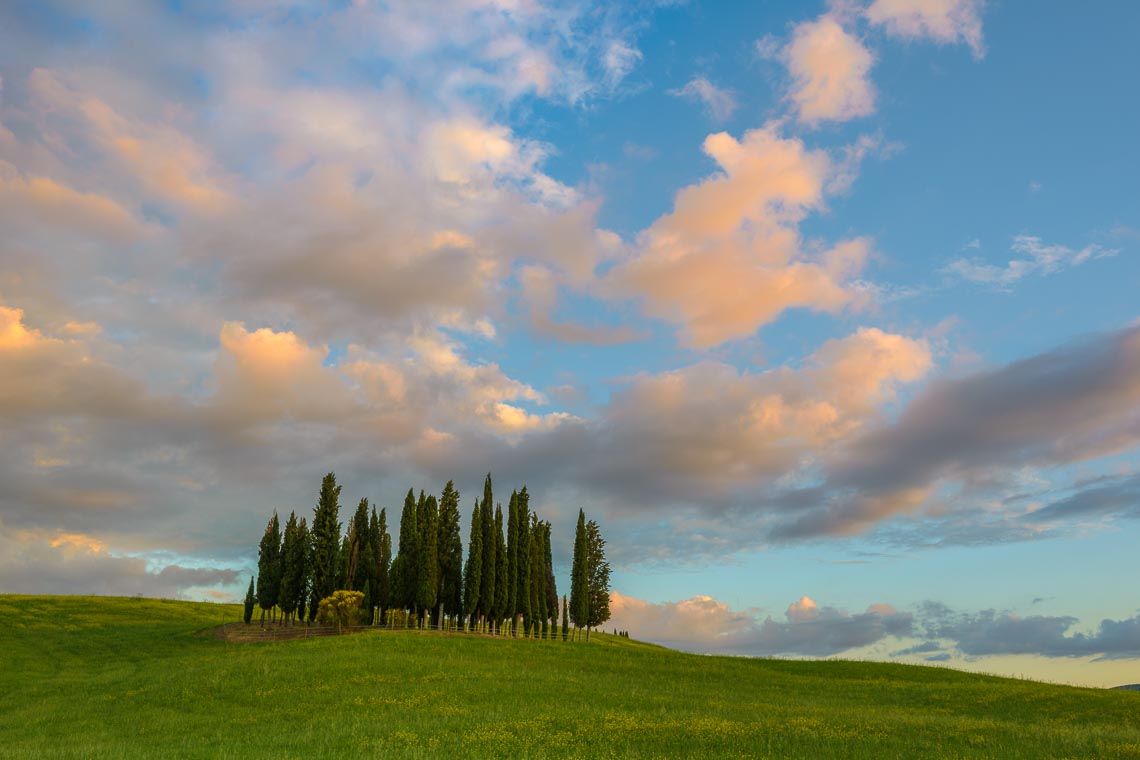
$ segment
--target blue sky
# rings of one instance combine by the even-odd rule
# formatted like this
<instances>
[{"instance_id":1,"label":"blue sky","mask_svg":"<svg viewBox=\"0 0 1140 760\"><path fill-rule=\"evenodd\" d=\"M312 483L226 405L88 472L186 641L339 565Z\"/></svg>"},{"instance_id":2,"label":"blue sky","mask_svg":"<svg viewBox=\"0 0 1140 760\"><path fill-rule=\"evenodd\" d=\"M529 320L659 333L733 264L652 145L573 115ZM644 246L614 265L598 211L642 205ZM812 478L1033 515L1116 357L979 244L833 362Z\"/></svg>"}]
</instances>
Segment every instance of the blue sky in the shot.
<instances>
[{"instance_id":1,"label":"blue sky","mask_svg":"<svg viewBox=\"0 0 1140 760\"><path fill-rule=\"evenodd\" d=\"M395 508L409 486L438 491L453 478L468 504L490 469L501 496L526 482L538 512L566 537L580 506L603 524L614 560L615 624L639 636L702 652L899 659L1099 685L1140 680L1140 604L1125 590L1140 508L1140 334L1137 330L1140 105L1133 96L1140 8L1120 1L1063 13L1037 4L972 0L837 0L831 4L481 0L280 5L249 3L9 3L0 12L0 404L2 592L127 593L227 599L243 590L260 529L271 510L309 512L323 473L338 472L348 511L360 497Z\"/></svg>"}]
</instances>

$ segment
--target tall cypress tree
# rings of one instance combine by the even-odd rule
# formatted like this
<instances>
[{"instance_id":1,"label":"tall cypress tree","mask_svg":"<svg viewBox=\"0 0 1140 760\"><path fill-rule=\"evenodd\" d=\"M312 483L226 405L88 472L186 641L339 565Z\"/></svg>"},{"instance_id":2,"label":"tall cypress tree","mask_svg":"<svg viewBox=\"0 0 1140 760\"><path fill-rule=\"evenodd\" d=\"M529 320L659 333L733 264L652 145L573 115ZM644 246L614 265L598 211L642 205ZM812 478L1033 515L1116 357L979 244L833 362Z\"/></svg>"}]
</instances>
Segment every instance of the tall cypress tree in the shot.
<instances>
[{"instance_id":1,"label":"tall cypress tree","mask_svg":"<svg viewBox=\"0 0 1140 760\"><path fill-rule=\"evenodd\" d=\"M547 618L546 578L543 543L543 522L538 520L537 515L532 513L531 517L530 534L531 538L530 543L530 607L535 623L542 624Z\"/></svg>"},{"instance_id":2,"label":"tall cypress tree","mask_svg":"<svg viewBox=\"0 0 1140 760\"><path fill-rule=\"evenodd\" d=\"M518 612L521 617L524 635L530 630L533 614L532 597L532 572L531 563L533 538L530 529L529 495L525 487L519 492L517 513L519 546L518 551Z\"/></svg>"},{"instance_id":3,"label":"tall cypress tree","mask_svg":"<svg viewBox=\"0 0 1140 760\"><path fill-rule=\"evenodd\" d=\"M291 512L284 531L281 553L281 578L278 596L278 602L283 614L283 622L292 621L299 606L303 604L305 564L307 549L295 512Z\"/></svg>"},{"instance_id":4,"label":"tall cypress tree","mask_svg":"<svg viewBox=\"0 0 1140 760\"><path fill-rule=\"evenodd\" d=\"M391 590L392 542L387 526L386 508L382 508L379 514L377 534L378 547L376 559L376 579L374 587L377 600L378 611L382 618L385 609L392 605Z\"/></svg>"},{"instance_id":5,"label":"tall cypress tree","mask_svg":"<svg viewBox=\"0 0 1140 760\"><path fill-rule=\"evenodd\" d=\"M496 553L498 545L494 538L494 506L491 475L489 472L485 480L483 499L480 512L482 527L482 554L479 610L484 618L491 618L494 610L496 587L496 575L498 560Z\"/></svg>"},{"instance_id":6,"label":"tall cypress tree","mask_svg":"<svg viewBox=\"0 0 1140 760\"><path fill-rule=\"evenodd\" d=\"M374 573L374 564L370 531L369 499L363 498L359 503L358 508L352 520L350 541L347 585L350 590L363 591ZM364 604L366 609L370 607L372 601L366 597Z\"/></svg>"},{"instance_id":7,"label":"tall cypress tree","mask_svg":"<svg viewBox=\"0 0 1140 760\"><path fill-rule=\"evenodd\" d=\"M309 620L315 620L320 600L332 595L336 588L337 564L339 552L341 524L339 520L339 495L342 487L336 484L335 474L330 472L323 479L318 502L315 508L311 530L313 547L312 558L312 585L310 601Z\"/></svg>"},{"instance_id":8,"label":"tall cypress tree","mask_svg":"<svg viewBox=\"0 0 1140 760\"><path fill-rule=\"evenodd\" d=\"M552 626L557 625L559 604L552 562L551 535L552 524L546 520L543 531L543 548L545 571L545 585L548 616L552 622Z\"/></svg>"},{"instance_id":9,"label":"tall cypress tree","mask_svg":"<svg viewBox=\"0 0 1140 760\"><path fill-rule=\"evenodd\" d=\"M464 613L468 615L470 625L474 629L474 619L479 608L482 573L482 521L480 505L477 498L472 511L468 549L468 556L464 574L464 586L463 593Z\"/></svg>"},{"instance_id":10,"label":"tall cypress tree","mask_svg":"<svg viewBox=\"0 0 1140 760\"><path fill-rule=\"evenodd\" d=\"M610 566L605 557L605 542L595 521L591 520L586 524L588 579L588 593L587 640L589 640L590 629L599 626L610 618L609 594L610 590Z\"/></svg>"},{"instance_id":11,"label":"tall cypress tree","mask_svg":"<svg viewBox=\"0 0 1140 760\"><path fill-rule=\"evenodd\" d=\"M257 590L258 603L262 610L262 625L265 621L265 612L274 608L278 600L282 572L281 553L281 533L277 513L274 511L259 545L258 579Z\"/></svg>"},{"instance_id":12,"label":"tall cypress tree","mask_svg":"<svg viewBox=\"0 0 1140 760\"><path fill-rule=\"evenodd\" d=\"M518 529L518 491L513 491L508 504L508 518L506 546L507 556L507 595L506 614L511 618L513 633L517 638L518 632L518 546L519 542Z\"/></svg>"},{"instance_id":13,"label":"tall cypress tree","mask_svg":"<svg viewBox=\"0 0 1140 760\"><path fill-rule=\"evenodd\" d=\"M312 584L312 538L308 528L306 518L302 517L298 526L296 546L297 558L294 565L297 581L296 590L296 605L295 620L302 620L305 616L306 606Z\"/></svg>"},{"instance_id":14,"label":"tall cypress tree","mask_svg":"<svg viewBox=\"0 0 1140 760\"><path fill-rule=\"evenodd\" d=\"M588 574L588 549L585 524L584 511L580 509L576 530L572 563L570 603L570 619L574 623L576 630L586 625L588 618L588 601L589 597Z\"/></svg>"},{"instance_id":15,"label":"tall cypress tree","mask_svg":"<svg viewBox=\"0 0 1140 760\"><path fill-rule=\"evenodd\" d=\"M250 624L252 619L253 612L256 604L256 599L254 581L254 576L251 575L249 587L244 602L243 619L245 624Z\"/></svg>"},{"instance_id":16,"label":"tall cypress tree","mask_svg":"<svg viewBox=\"0 0 1140 760\"><path fill-rule=\"evenodd\" d=\"M458 616L463 614L462 588L463 584L463 549L460 536L460 526L459 493L454 487L453 482L449 480L445 487L440 500L438 543L440 578L439 594L438 601L440 622L447 616Z\"/></svg>"},{"instance_id":17,"label":"tall cypress tree","mask_svg":"<svg viewBox=\"0 0 1140 760\"><path fill-rule=\"evenodd\" d=\"M417 605L426 618L437 603L439 587L438 534L438 509L435 495L424 497L421 491L421 504L417 512L418 536L420 540L417 568Z\"/></svg>"},{"instance_id":18,"label":"tall cypress tree","mask_svg":"<svg viewBox=\"0 0 1140 760\"><path fill-rule=\"evenodd\" d=\"M497 505L495 512L495 523L494 532L496 544L496 554L498 565L496 569L496 581L495 610L493 616L496 625L501 625L502 621L508 616L508 561L504 539L503 528L503 516L501 505Z\"/></svg>"},{"instance_id":19,"label":"tall cypress tree","mask_svg":"<svg viewBox=\"0 0 1140 760\"><path fill-rule=\"evenodd\" d=\"M412 612L416 605L417 564L418 529L417 520L418 507L413 488L408 490L401 516L397 554L393 564L393 585L394 605Z\"/></svg>"}]
</instances>

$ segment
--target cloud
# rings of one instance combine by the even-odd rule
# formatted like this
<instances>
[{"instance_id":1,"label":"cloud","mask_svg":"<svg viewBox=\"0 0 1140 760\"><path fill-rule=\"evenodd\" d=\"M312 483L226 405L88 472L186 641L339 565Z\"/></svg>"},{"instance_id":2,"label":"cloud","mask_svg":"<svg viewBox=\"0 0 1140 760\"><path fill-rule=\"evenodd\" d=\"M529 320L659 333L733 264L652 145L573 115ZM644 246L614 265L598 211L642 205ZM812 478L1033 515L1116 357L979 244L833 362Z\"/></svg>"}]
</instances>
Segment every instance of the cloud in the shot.
<instances>
[{"instance_id":1,"label":"cloud","mask_svg":"<svg viewBox=\"0 0 1140 760\"><path fill-rule=\"evenodd\" d=\"M1034 615L1022 617L1011 613L986 610L975 613L957 613L938 603L925 603L919 614L920 627L928 637L951 640L960 652L969 656L1010 655L1030 654L1045 657L1080 657L1097 656L1101 659L1140 659L1140 617L1119 620L1105 619L1090 633L1071 631L1080 622L1075 617Z\"/></svg>"},{"instance_id":2,"label":"cloud","mask_svg":"<svg viewBox=\"0 0 1140 760\"><path fill-rule=\"evenodd\" d=\"M1080 265L1090 260L1114 256L1120 252L1116 249L1106 249L1093 243L1077 251L1059 244L1046 244L1038 237L1027 235L1017 235L1012 242L1011 250L1026 257L1011 260L1004 266L987 264L976 259L959 258L950 263L943 271L969 281L989 285L1002 290L1008 290L1013 284L1026 277L1034 275L1045 276Z\"/></svg>"},{"instance_id":3,"label":"cloud","mask_svg":"<svg viewBox=\"0 0 1140 760\"><path fill-rule=\"evenodd\" d=\"M941 44L965 43L970 46L975 58L981 59L985 53L982 35L981 11L984 5L983 0L874 0L864 13L870 24L884 26L889 35L909 40L930 39Z\"/></svg>"},{"instance_id":4,"label":"cloud","mask_svg":"<svg viewBox=\"0 0 1140 760\"><path fill-rule=\"evenodd\" d=\"M673 212L660 218L638 236L636 255L608 272L601 287L612 296L639 298L647 315L681 325L684 342L703 348L750 335L789 308L806 308L834 314L851 304L856 294L844 285L862 268L871 247L866 239L846 240L823 252L804 251L796 227L808 212L822 208L825 188L835 175L835 165L824 151L808 150L800 139L782 137L774 124L746 132L740 141L723 132L707 136L703 149L718 165L721 171L676 193Z\"/></svg>"},{"instance_id":5,"label":"cloud","mask_svg":"<svg viewBox=\"0 0 1140 760\"><path fill-rule=\"evenodd\" d=\"M1049 468L1095 459L1134 448L1140 439L1140 328L1134 327L1092 336L1032 357L962 377L936 379L907 405L895 423L866 430L846 443L826 464L826 483L813 494L824 503L806 510L774 532L783 538L856 533L899 513L913 513L930 503L937 489L953 483L984 486L993 478L998 483L1021 468ZM1076 507L1061 507L1050 514L1057 517Z\"/></svg>"},{"instance_id":6,"label":"cloud","mask_svg":"<svg viewBox=\"0 0 1140 760\"><path fill-rule=\"evenodd\" d=\"M718 121L724 121L730 118L738 106L734 95L730 90L719 88L703 76L697 76L692 79L681 88L666 90L668 94L701 102L709 116Z\"/></svg>"},{"instance_id":7,"label":"cloud","mask_svg":"<svg viewBox=\"0 0 1140 760\"><path fill-rule=\"evenodd\" d=\"M139 595L164 598L199 598L220 587L232 590L241 580L238 570L224 567L187 567L170 563L159 569L152 569L145 559L111 554L103 541L93 536L61 533L54 535L47 531L3 530L0 534L0 593L120 595Z\"/></svg>"},{"instance_id":8,"label":"cloud","mask_svg":"<svg viewBox=\"0 0 1140 760\"><path fill-rule=\"evenodd\" d=\"M656 604L611 592L611 625L630 632L631 637L686 650L759 656L790 655L825 657L873 644L885 638L910 636L912 627L912 616L884 604L871 605L865 612L852 614L830 606L820 607L806 595L790 605L781 620L766 615L762 620L756 610L734 611L725 604L707 596L699 596L679 602Z\"/></svg>"},{"instance_id":9,"label":"cloud","mask_svg":"<svg viewBox=\"0 0 1140 760\"><path fill-rule=\"evenodd\" d=\"M792 78L789 97L795 107L798 120L810 127L826 121L848 121L874 112L876 96L869 74L875 58L858 38L845 28L837 16L829 13L813 21L803 22L794 27L791 38L780 54Z\"/></svg>"}]
</instances>

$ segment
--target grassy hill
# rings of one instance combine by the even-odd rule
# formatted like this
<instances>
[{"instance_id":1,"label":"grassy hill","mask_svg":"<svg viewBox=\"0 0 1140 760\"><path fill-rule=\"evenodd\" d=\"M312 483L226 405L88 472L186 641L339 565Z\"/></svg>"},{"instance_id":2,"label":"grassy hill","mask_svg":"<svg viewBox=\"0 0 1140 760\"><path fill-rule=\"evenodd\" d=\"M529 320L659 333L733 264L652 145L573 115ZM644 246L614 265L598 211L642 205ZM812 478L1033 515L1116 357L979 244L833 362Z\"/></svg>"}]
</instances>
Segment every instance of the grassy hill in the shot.
<instances>
[{"instance_id":1,"label":"grassy hill","mask_svg":"<svg viewBox=\"0 0 1140 760\"><path fill-rule=\"evenodd\" d=\"M238 607L124 598L0 596L0 757L253 757L413 756L585 757L772 756L812 757L1140 757L1140 694L1118 691L1082 689L968 674L946 669L854 662L794 662L690 655L611 636L597 636L590 645L392 632L270 643L233 644L210 635L219 622L238 620Z\"/></svg>"}]
</instances>

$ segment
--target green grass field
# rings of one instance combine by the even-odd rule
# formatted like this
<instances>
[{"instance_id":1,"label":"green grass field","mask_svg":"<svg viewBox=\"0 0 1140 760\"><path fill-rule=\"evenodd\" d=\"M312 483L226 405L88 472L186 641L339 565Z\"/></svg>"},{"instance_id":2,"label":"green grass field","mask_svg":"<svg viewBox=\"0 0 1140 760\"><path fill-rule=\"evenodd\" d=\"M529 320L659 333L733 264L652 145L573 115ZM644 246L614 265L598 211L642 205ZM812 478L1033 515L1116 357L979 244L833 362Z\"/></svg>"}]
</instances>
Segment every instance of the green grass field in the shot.
<instances>
[{"instance_id":1,"label":"green grass field","mask_svg":"<svg viewBox=\"0 0 1140 760\"><path fill-rule=\"evenodd\" d=\"M873 663L776 661L689 655L603 634L587 645L405 632L385 632L274 643L232 643L211 636L212 627L238 618L238 607L129 598L0 596L0 757L278 757L399 756L422 757L891 757L1140 757L1140 693L1072 688L962 673L953 670Z\"/></svg>"}]
</instances>

